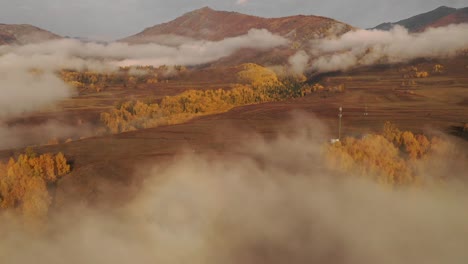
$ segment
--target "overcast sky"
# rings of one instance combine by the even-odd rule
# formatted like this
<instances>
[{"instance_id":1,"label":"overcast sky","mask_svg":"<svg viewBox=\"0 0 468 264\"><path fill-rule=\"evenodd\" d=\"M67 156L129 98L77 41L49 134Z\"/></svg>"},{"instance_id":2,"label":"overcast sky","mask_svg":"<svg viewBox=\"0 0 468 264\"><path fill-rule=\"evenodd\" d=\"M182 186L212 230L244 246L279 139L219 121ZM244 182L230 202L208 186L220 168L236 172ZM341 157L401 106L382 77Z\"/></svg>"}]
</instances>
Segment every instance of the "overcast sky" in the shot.
<instances>
[{"instance_id":1,"label":"overcast sky","mask_svg":"<svg viewBox=\"0 0 468 264\"><path fill-rule=\"evenodd\" d=\"M369 28L386 21L395 21L428 11L442 5L460 8L468 6L468 0L169 0L29 0L0 0L0 23L26 23L38 26L64 36L77 36L105 40L115 39L135 34L147 27L171 20L185 13L204 6L209 6L217 10L227 10L268 17L288 16L298 14L327 16L360 27Z\"/></svg>"}]
</instances>

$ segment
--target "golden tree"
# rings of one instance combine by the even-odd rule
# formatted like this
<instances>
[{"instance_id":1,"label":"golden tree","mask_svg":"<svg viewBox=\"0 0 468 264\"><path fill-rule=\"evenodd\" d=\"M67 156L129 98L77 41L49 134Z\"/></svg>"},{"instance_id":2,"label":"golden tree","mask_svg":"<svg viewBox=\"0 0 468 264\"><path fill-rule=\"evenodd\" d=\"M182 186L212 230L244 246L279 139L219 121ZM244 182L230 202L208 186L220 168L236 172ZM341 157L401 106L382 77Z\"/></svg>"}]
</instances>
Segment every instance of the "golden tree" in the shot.
<instances>
[{"instance_id":1,"label":"golden tree","mask_svg":"<svg viewBox=\"0 0 468 264\"><path fill-rule=\"evenodd\" d=\"M26 217L42 217L46 215L51 201L51 197L46 187L55 184L60 177L69 173L71 169L65 157L61 152L56 155L49 154L37 155L30 149L27 149L26 153L19 155L17 159L11 158L7 164L0 163L0 196L1 200L0 207L6 209L20 210Z\"/></svg>"}]
</instances>

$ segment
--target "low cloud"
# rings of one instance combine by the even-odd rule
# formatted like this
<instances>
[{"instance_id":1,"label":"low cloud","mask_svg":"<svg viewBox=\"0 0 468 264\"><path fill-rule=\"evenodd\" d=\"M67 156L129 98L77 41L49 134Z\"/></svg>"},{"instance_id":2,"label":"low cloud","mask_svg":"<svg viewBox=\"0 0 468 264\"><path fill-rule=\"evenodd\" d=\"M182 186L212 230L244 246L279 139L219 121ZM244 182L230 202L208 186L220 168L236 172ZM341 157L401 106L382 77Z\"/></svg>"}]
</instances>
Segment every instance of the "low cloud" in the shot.
<instances>
[{"instance_id":1,"label":"low cloud","mask_svg":"<svg viewBox=\"0 0 468 264\"><path fill-rule=\"evenodd\" d=\"M88 137L96 134L96 128L88 124L72 124L56 121L48 121L41 124L15 124L17 125L0 124L0 138L9 140L0 140L0 150L18 148L26 146L39 145L53 144L61 142L62 143L69 139L72 140L77 140L83 137Z\"/></svg>"},{"instance_id":2,"label":"low cloud","mask_svg":"<svg viewBox=\"0 0 468 264\"><path fill-rule=\"evenodd\" d=\"M357 67L378 64L388 64L406 62L419 58L442 58L454 56L458 53L468 48L468 24L460 24L437 28L430 28L424 32L411 34L403 27L397 26L390 31L368 30L358 30L349 32L337 38L329 39L324 39L316 41L312 44L312 53L315 59L312 65L312 70L321 72L338 71L346 70Z\"/></svg>"},{"instance_id":3,"label":"low cloud","mask_svg":"<svg viewBox=\"0 0 468 264\"><path fill-rule=\"evenodd\" d=\"M149 49L144 53L122 61L117 64L122 66L139 65L151 65L155 66L166 65L193 65L207 63L211 62L232 54L238 50L247 48L251 49L264 50L270 49L288 44L288 40L280 36L275 35L264 29L252 29L245 35L225 39L217 42L209 41L196 41L183 44L176 48L153 44L126 46L129 50L134 49ZM127 44L118 44L122 46Z\"/></svg>"},{"instance_id":4,"label":"low cloud","mask_svg":"<svg viewBox=\"0 0 468 264\"><path fill-rule=\"evenodd\" d=\"M166 38L166 43L172 43L167 45L153 43L132 45L118 42L109 44L85 43L75 40L61 40L21 46L8 46L0 47L0 63L10 61L15 65L14 61L23 58L24 63L29 63L29 67L62 69L63 68L82 69L88 67L95 69L109 67L139 65L151 65L155 66L168 65L193 65L211 62L230 55L238 50L246 48L265 50L288 44L288 40L280 36L275 35L264 29L252 29L245 35L229 38L219 41L207 41L189 40L179 37L174 37L172 41Z\"/></svg>"},{"instance_id":5,"label":"low cloud","mask_svg":"<svg viewBox=\"0 0 468 264\"><path fill-rule=\"evenodd\" d=\"M289 58L289 62L291 69L292 72L296 74L302 74L306 69L308 65L310 57L309 56L305 51L301 50L302 51L299 51L294 55Z\"/></svg>"},{"instance_id":6,"label":"low cloud","mask_svg":"<svg viewBox=\"0 0 468 264\"><path fill-rule=\"evenodd\" d=\"M178 157L168 164L155 165L144 173L147 178L139 195L122 208L109 211L84 208L70 209L52 215L43 233L31 235L18 228L7 218L1 218L0 255L5 262L12 264L39 263L109 263L116 264L133 262L142 263L319 263L426 263L430 264L449 263L463 263L468 257L465 246L468 241L468 215L466 208L468 196L463 184L449 182L443 186L392 190L373 183L353 172L342 175L324 165L322 145L326 139L324 129L316 119L300 117L288 126L291 132L278 135L273 141L253 135L247 136L252 140L235 150L233 155L216 156L192 154ZM464 168L451 166L452 171L439 172L454 179L464 173ZM430 161L424 171L432 171ZM452 157L446 157L448 164Z\"/></svg>"},{"instance_id":7,"label":"low cloud","mask_svg":"<svg viewBox=\"0 0 468 264\"><path fill-rule=\"evenodd\" d=\"M269 49L287 44L288 40L280 36L274 35L265 29L252 29L245 35L225 39L217 42L192 40L175 47L156 44L148 44L132 45L125 43L112 43L108 44L86 43L71 39L51 41L42 43L19 46L0 46L0 90L2 94L0 101L0 118L34 110L73 95L71 88L56 76L56 71L63 69L86 70L101 72L115 71L120 66L147 65L159 66L164 65L193 65L211 62L231 54L240 49L248 48L262 50ZM178 37L175 41L181 41Z\"/></svg>"},{"instance_id":8,"label":"low cloud","mask_svg":"<svg viewBox=\"0 0 468 264\"><path fill-rule=\"evenodd\" d=\"M201 41L180 37L166 36L166 45L152 43L135 45L117 42L108 44L83 42L76 40L68 39L18 46L0 46L0 91L2 95L0 99L0 121L9 119L25 113L32 112L51 106L55 103L75 95L75 90L57 76L57 70L68 69L81 71L86 70L98 72L111 72L117 70L119 66L148 65L158 66L163 65L192 65L208 63L229 55L240 49L248 48L262 50L268 49L287 44L287 40L280 36L274 35L265 29L252 29L245 35L229 38L217 42L207 41ZM21 131L17 128L12 129L5 125L0 125L0 133L4 135L11 135ZM0 144L0 148L10 146L19 146L15 136L14 144ZM25 140L23 144L29 144L32 140ZM68 130L66 126L58 131ZM31 135L30 139L39 137ZM168 70L167 75L173 74Z\"/></svg>"},{"instance_id":9,"label":"low cloud","mask_svg":"<svg viewBox=\"0 0 468 264\"><path fill-rule=\"evenodd\" d=\"M5 70L0 73L0 91L2 95L0 98L0 118L5 118L35 110L42 107L47 106L53 103L67 98L73 95L73 90L54 74L50 73L34 73L23 70ZM0 69L4 69L2 66Z\"/></svg>"}]
</instances>

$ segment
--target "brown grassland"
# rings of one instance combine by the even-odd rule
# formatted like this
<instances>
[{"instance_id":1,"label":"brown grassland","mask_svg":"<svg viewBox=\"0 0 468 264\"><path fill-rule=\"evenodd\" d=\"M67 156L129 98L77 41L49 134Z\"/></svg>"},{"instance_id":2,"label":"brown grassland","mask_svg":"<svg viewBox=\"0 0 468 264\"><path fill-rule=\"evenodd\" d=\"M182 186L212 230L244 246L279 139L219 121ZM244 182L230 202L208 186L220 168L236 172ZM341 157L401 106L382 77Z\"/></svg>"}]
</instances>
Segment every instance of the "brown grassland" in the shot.
<instances>
[{"instance_id":1,"label":"brown grassland","mask_svg":"<svg viewBox=\"0 0 468 264\"><path fill-rule=\"evenodd\" d=\"M349 72L312 76L301 87L313 92L317 82L324 87L345 87L344 93L316 88L316 92L291 95L269 97L238 102L236 98L227 105L225 99L215 99L215 108L189 112L181 108L180 101L185 96L204 99L208 95L223 98L236 93L236 89L258 90L262 85L253 83L258 77L243 82L241 77L245 67L190 69L178 76L154 83L147 82L131 87L109 86L99 92L84 88L77 97L64 101L60 105L29 116L12 120L11 124L25 122L42 122L49 119L62 119L71 122L90 122L102 127L101 119L103 114L119 110L125 102L143 102L142 106L169 109L171 113L156 112L158 118L166 118L164 122L148 125L133 126L128 129L109 129L114 132L134 131L112 135L100 130L103 135L54 145L32 147L39 154L62 152L70 163L72 171L57 182L55 200L57 204L72 197L94 203L100 201L124 201L140 181L133 171L144 164L161 160L169 160L183 150L198 153L210 153L214 155L223 155L233 151L233 147L245 140L247 131L271 138L280 131L288 131L285 125L291 117L291 112L300 112L314 115L329 128L329 138L337 137L338 107L344 107L343 136L359 138L376 133L380 134L385 123L389 121L403 131L413 131L392 147L404 151L408 157L421 158L431 147L432 137L444 133L456 135L461 145L466 147L466 136L463 132L463 126L468 120L468 75L465 55L454 59L440 60L420 60L407 65L379 66L358 69ZM18 157L23 149L0 151L0 158L6 162L10 157ZM409 170L394 168L399 173L403 170L409 178L389 180L393 182L417 181ZM343 148L352 148L357 141L349 139L342 141ZM171 100L176 101L178 106L160 107ZM416 72L426 72L428 76L417 76ZM202 102L200 106L209 107L211 103ZM167 117L173 118L174 113L177 118L168 123ZM407 145L416 142L412 151ZM392 166L398 167L399 157ZM428 137L416 136L412 134L424 134ZM113 188L107 188L107 184L112 184ZM110 200L101 197L115 197ZM393 144L391 140L386 144Z\"/></svg>"}]
</instances>

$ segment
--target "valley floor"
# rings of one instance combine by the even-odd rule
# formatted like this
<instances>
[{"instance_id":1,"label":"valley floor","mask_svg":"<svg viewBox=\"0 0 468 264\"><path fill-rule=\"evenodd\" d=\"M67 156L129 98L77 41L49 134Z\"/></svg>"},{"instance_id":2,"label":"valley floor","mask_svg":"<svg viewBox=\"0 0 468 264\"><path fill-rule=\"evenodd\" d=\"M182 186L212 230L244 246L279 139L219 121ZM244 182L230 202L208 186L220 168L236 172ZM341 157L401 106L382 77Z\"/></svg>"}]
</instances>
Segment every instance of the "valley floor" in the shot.
<instances>
[{"instance_id":1,"label":"valley floor","mask_svg":"<svg viewBox=\"0 0 468 264\"><path fill-rule=\"evenodd\" d=\"M401 129L427 133L454 133L456 127L468 122L468 71L465 57L453 60L442 61L447 72L422 79L418 79L409 87L401 85L406 80L399 71L400 66L393 66L369 69L362 69L346 73L323 76L315 81L329 85L344 84L346 88L346 93L318 93L292 100L239 107L225 113L197 118L183 124L141 130L109 136L94 137L62 144L34 148L38 153L53 152L63 152L72 162L73 172L59 183L57 193L68 196L85 197L94 201L99 201L101 195L114 197L113 201L125 200L121 193L130 194L133 186L142 182L134 173L148 164L171 159L180 152L202 153L212 155L234 154L236 147L253 134L259 134L267 138L275 136L279 131L288 132L289 127L285 126L295 113L300 113L314 116L327 127L330 138L336 138L338 129L338 108L343 106L343 136L358 136L380 131L386 121L391 121ZM90 106L97 113L99 109L108 109L119 97L128 95L127 91L114 92L110 90L102 94L79 97L63 103L64 109L67 105L76 104L74 115L79 117L81 113L86 113L86 102L80 106L82 100L98 100ZM185 88L189 81L173 82L135 91L134 97L157 96L176 94ZM230 83L223 83L219 79L212 84L193 82L190 88L229 87ZM0 151L0 158L5 159L16 154L17 150ZM430 67L435 63L426 61L418 64L420 68ZM468 145L466 140L454 138L464 146ZM102 187L111 182L116 187L111 189ZM90 119L95 118L92 113Z\"/></svg>"}]
</instances>

